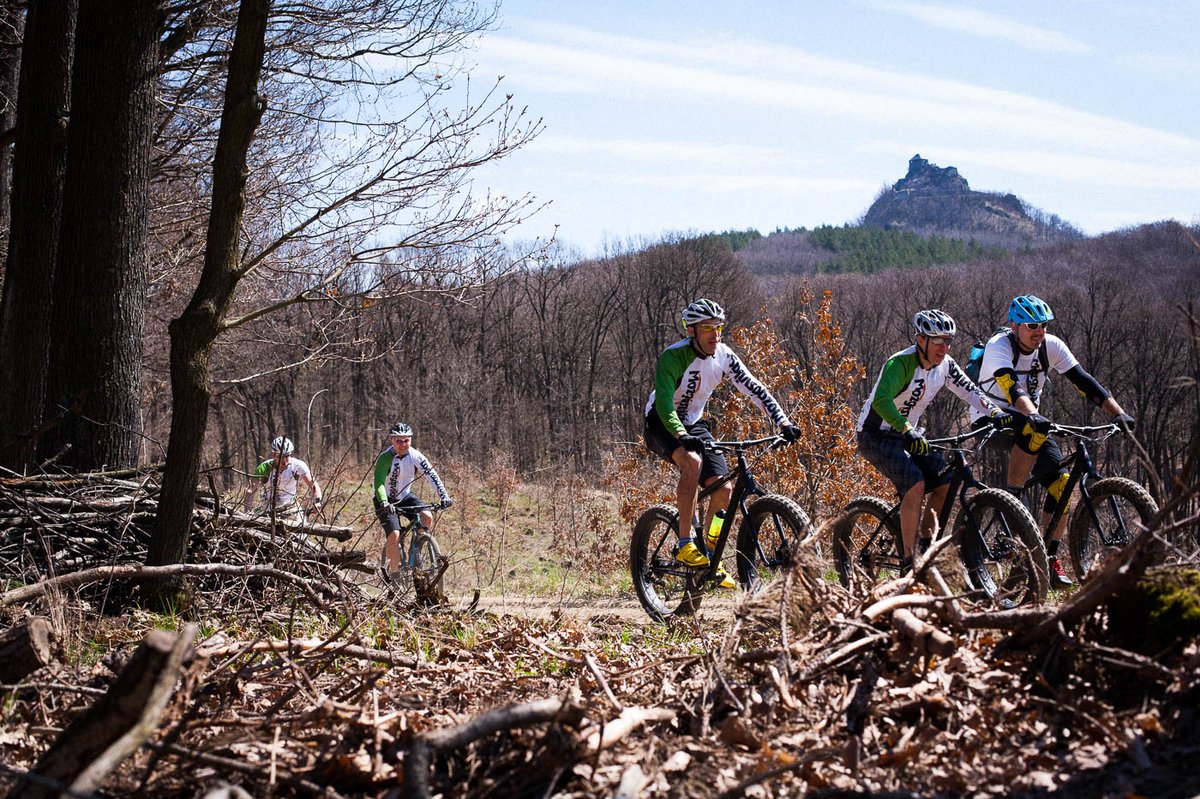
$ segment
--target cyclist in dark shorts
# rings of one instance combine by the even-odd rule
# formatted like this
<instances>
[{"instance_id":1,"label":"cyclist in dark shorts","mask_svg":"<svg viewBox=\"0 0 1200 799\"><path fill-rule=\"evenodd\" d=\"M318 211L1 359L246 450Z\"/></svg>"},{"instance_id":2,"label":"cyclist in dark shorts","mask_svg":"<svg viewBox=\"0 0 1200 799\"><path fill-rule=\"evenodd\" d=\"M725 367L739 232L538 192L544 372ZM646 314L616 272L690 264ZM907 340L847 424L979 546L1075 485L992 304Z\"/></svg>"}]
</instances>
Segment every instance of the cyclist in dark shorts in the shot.
<instances>
[{"instance_id":1,"label":"cyclist in dark shorts","mask_svg":"<svg viewBox=\"0 0 1200 799\"><path fill-rule=\"evenodd\" d=\"M753 376L734 352L721 341L726 312L713 300L701 299L689 304L682 314L682 325L687 337L667 348L658 358L655 375L655 386L645 410L644 436L648 449L680 469L677 491L679 521L677 559L688 566L707 566L710 560L694 541L692 525L699 485L710 486L730 471L722 455L705 449L704 442L714 440L708 420L702 418L707 400L726 376L779 426L781 435L789 442L796 441L801 431L789 419L771 393ZM732 487L726 485L711 495L703 529L707 530L715 511L725 509ZM734 582L726 576L724 583L732 588Z\"/></svg>"},{"instance_id":2,"label":"cyclist in dark shorts","mask_svg":"<svg viewBox=\"0 0 1200 799\"><path fill-rule=\"evenodd\" d=\"M947 465L939 453L931 451L923 429L917 426L922 414L940 390L945 387L997 426L1008 425L1012 419L986 398L947 352L957 331L955 321L942 310L921 310L914 316L915 344L894 354L886 361L858 418L857 438L860 454L894 484L900 499L900 519L905 561L910 563L916 547L919 525L922 551L928 546L937 532L937 515L945 501L949 486L945 476Z\"/></svg>"},{"instance_id":3,"label":"cyclist in dark shorts","mask_svg":"<svg viewBox=\"0 0 1200 799\"><path fill-rule=\"evenodd\" d=\"M1019 497L1032 469L1047 492L1041 522L1045 529L1059 501L1069 477L1057 441L1047 436L1051 422L1037 412L1050 371L1062 374L1093 404L1108 412L1126 433L1131 432L1135 421L1096 379L1084 370L1063 339L1047 333L1047 326L1055 318L1048 304L1034 295L1020 295L1011 300L1008 316L1010 329L999 332L986 342L980 369L980 386L998 406L1026 417L1025 423L1017 425L1017 430L994 438L992 444L1009 450L1007 489ZM1051 582L1062 587L1074 584L1064 571L1058 554L1068 515L1064 512L1058 528L1046 533Z\"/></svg>"},{"instance_id":4,"label":"cyclist in dark shorts","mask_svg":"<svg viewBox=\"0 0 1200 799\"><path fill-rule=\"evenodd\" d=\"M421 452L412 446L413 428L406 423L398 422L389 431L391 445L377 456L374 471L374 484L372 497L377 517L386 535L385 555L387 562L385 580L399 569L400 514L410 519L419 517L425 528L432 525L432 514L427 510L415 511L406 509L425 504L411 492L411 487L418 477L424 477L438 495L440 504L446 508L452 506L452 499L433 466Z\"/></svg>"}]
</instances>

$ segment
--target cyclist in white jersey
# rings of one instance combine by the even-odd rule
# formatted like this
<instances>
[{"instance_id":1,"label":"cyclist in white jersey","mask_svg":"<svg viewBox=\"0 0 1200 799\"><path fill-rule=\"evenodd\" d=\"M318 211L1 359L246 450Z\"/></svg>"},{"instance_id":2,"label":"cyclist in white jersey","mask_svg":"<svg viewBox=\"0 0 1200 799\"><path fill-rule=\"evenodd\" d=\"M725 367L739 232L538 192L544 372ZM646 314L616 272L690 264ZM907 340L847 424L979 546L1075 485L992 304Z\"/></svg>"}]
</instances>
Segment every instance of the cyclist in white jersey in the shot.
<instances>
[{"instance_id":1,"label":"cyclist in white jersey","mask_svg":"<svg viewBox=\"0 0 1200 799\"><path fill-rule=\"evenodd\" d=\"M385 556L387 561L385 579L398 572L400 553L400 515L418 519L427 529L432 523L432 513L428 510L414 511L405 509L424 504L410 489L418 477L424 477L437 494L442 508L449 508L453 501L440 477L428 459L418 450L411 445L414 430L407 423L397 422L389 431L391 445L378 456L375 463L372 499L378 519L386 535Z\"/></svg>"},{"instance_id":2,"label":"cyclist in white jersey","mask_svg":"<svg viewBox=\"0 0 1200 799\"><path fill-rule=\"evenodd\" d=\"M319 509L323 502L321 488L313 476L309 467L304 461L294 457L294 444L286 437L278 436L271 443L272 458L259 464L250 476L244 499L244 510L251 511L254 507L256 494L265 508L274 508L277 515L294 521L305 522L303 510L297 502L298 491L302 485L313 495L313 506Z\"/></svg>"},{"instance_id":3,"label":"cyclist in white jersey","mask_svg":"<svg viewBox=\"0 0 1200 799\"><path fill-rule=\"evenodd\" d=\"M1069 475L1062 462L1062 454L1056 442L1047 436L1051 422L1037 412L1050 371L1063 375L1093 404L1105 410L1125 432L1131 434L1135 421L1097 380L1084 370L1063 339L1047 333L1047 326L1055 318L1048 304L1034 295L1020 295L1011 300L1008 316L1011 329L998 332L986 344L980 369L980 386L997 405L1026 417L1027 422L1018 425L1014 435L993 438L994 445L1010 448L1007 478L1009 491L1019 497L1032 470L1047 490L1042 516L1043 529L1047 525L1060 499ZM1065 511L1055 531L1045 530L1052 582L1060 587L1073 584L1064 572L1058 553L1068 517Z\"/></svg>"}]
</instances>

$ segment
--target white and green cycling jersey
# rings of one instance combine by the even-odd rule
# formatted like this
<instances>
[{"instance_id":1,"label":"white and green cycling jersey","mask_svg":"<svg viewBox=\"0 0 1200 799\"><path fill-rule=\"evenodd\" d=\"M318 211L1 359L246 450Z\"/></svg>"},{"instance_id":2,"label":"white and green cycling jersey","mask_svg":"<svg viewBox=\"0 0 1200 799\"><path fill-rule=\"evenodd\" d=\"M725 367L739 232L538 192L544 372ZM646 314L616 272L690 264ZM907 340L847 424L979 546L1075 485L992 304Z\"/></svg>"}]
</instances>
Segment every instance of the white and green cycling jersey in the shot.
<instances>
[{"instance_id":1,"label":"white and green cycling jersey","mask_svg":"<svg viewBox=\"0 0 1200 799\"><path fill-rule=\"evenodd\" d=\"M997 408L966 375L948 354L941 363L929 369L922 368L914 345L892 355L884 364L873 388L859 415L857 425L857 430L903 432L910 426L915 428L921 416L940 390L945 386L982 415L991 415Z\"/></svg>"},{"instance_id":2,"label":"white and green cycling jersey","mask_svg":"<svg viewBox=\"0 0 1200 799\"><path fill-rule=\"evenodd\" d=\"M650 396L645 413L656 410L666 430L676 437L686 433L686 427L698 421L702 416L708 399L726 375L738 390L750 398L752 402L767 414L777 426L789 425L790 421L768 389L753 376L734 352L723 343L718 343L712 356L706 357L699 355L691 345L690 339L684 339L667 348L658 359L655 375L655 387Z\"/></svg>"},{"instance_id":3,"label":"white and green cycling jersey","mask_svg":"<svg viewBox=\"0 0 1200 799\"><path fill-rule=\"evenodd\" d=\"M382 503L395 503L411 495L411 487L419 475L423 476L438 494L439 501L446 502L450 497L441 479L432 465L420 451L410 446L406 454L402 457L390 446L377 457L374 470L374 496Z\"/></svg>"},{"instance_id":4,"label":"white and green cycling jersey","mask_svg":"<svg viewBox=\"0 0 1200 799\"><path fill-rule=\"evenodd\" d=\"M300 480L312 478L310 469L305 462L292 456L285 467L279 471L276 481L274 471L275 462L272 458L259 464L251 474L251 480L261 481L265 484L261 496L262 503L267 507L274 506L280 508L291 505L296 499ZM277 502L271 502L276 489L278 493Z\"/></svg>"}]
</instances>

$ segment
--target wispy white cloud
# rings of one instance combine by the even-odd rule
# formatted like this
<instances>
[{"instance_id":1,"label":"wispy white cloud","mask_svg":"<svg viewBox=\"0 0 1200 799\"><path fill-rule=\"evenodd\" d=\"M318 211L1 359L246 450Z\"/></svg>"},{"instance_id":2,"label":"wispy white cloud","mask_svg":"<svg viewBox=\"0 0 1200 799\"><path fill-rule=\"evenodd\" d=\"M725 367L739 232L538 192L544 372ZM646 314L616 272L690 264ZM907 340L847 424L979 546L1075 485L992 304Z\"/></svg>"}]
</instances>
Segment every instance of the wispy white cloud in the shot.
<instances>
[{"instance_id":1,"label":"wispy white cloud","mask_svg":"<svg viewBox=\"0 0 1200 799\"><path fill-rule=\"evenodd\" d=\"M641 99L658 98L656 102L709 101L727 108L737 104L785 112L798 111L812 119L832 117L919 136L924 132L986 137L1008 136L1014 144L1076 152L1089 149L1097 154L1152 153L1181 162L1200 162L1200 140L1136 125L1017 93L913 74L903 74L816 56L791 48L744 41L724 41L719 48L703 42L691 46L574 31L550 30L557 42L492 36L481 47L487 58L519 75L522 82L542 90L601 95L626 105Z\"/></svg>"},{"instance_id":2,"label":"wispy white cloud","mask_svg":"<svg viewBox=\"0 0 1200 799\"><path fill-rule=\"evenodd\" d=\"M1078 54L1090 52L1092 48L1086 43L1056 31L1039 27L986 11L932 3L892 2L888 0L877 0L870 4L876 8L905 15L931 26L984 38L1013 43L1027 49L1040 51Z\"/></svg>"}]
</instances>

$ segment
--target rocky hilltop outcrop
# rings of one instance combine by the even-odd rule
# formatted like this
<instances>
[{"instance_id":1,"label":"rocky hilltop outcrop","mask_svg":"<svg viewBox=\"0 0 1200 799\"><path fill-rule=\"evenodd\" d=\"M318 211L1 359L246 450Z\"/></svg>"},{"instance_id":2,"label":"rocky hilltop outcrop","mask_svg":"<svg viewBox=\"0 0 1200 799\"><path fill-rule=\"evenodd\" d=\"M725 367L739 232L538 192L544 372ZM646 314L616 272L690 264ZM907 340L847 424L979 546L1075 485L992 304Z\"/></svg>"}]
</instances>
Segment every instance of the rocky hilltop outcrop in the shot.
<instances>
[{"instance_id":1,"label":"rocky hilltop outcrop","mask_svg":"<svg viewBox=\"0 0 1200 799\"><path fill-rule=\"evenodd\" d=\"M893 230L909 230L917 233L956 236L979 236L1037 243L1080 237L1080 233L1056 216L1045 214L1030 207L1015 195L974 191L955 167L939 167L917 154L910 161L906 176L881 192L865 214L861 224Z\"/></svg>"}]
</instances>

